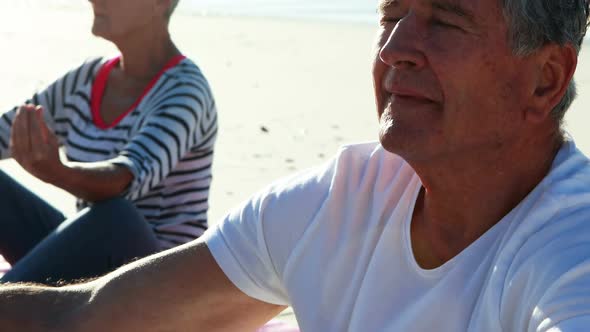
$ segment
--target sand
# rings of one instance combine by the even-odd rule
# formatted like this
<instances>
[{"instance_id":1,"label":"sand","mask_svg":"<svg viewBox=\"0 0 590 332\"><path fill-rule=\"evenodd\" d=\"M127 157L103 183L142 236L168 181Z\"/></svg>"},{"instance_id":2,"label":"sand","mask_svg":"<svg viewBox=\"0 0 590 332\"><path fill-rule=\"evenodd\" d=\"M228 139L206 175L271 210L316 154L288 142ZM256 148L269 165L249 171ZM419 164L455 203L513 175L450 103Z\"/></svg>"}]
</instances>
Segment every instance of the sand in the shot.
<instances>
[{"instance_id":1,"label":"sand","mask_svg":"<svg viewBox=\"0 0 590 332\"><path fill-rule=\"evenodd\" d=\"M210 199L210 218L212 225L229 210L275 179L327 161L343 144L377 139L377 120L373 102L370 69L374 26L365 24L326 23L245 18L209 18L179 14L173 20L171 28L173 36L180 48L200 65L210 81L218 103L220 123L220 133L214 163L214 179ZM3 65L0 83L0 109L7 109L30 96L31 92L44 86L73 66L94 55L114 55L117 51L108 43L89 34L91 19L90 12L63 8L44 8L21 6L10 8L0 3L0 32ZM590 152L590 134L586 128L590 103L590 48L581 57L577 74L580 96L567 116L567 128L584 151ZM12 161L1 161L0 167L14 175L48 201L68 213L74 212L73 197L59 189L41 182L28 175Z\"/></svg>"},{"instance_id":2,"label":"sand","mask_svg":"<svg viewBox=\"0 0 590 332\"><path fill-rule=\"evenodd\" d=\"M370 69L373 27L365 24L341 24L259 19L211 18L177 15L171 26L172 34L180 48L200 65L210 81L216 97L219 111L220 133L214 163L214 180L210 197L210 219L212 225L229 210L275 179L328 160L342 144L375 139L377 130L376 116L373 105ZM116 54L116 50L108 43L90 36L91 13L67 9L41 8L12 9L10 16L0 3L0 38L3 42L3 62L10 65L4 66L0 83L0 109L7 110L90 56ZM41 182L30 176L13 161L0 161L0 168L9 172L46 200L67 213L74 212L73 197L59 189ZM293 322L293 316L288 312L280 317Z\"/></svg>"},{"instance_id":3,"label":"sand","mask_svg":"<svg viewBox=\"0 0 590 332\"><path fill-rule=\"evenodd\" d=\"M211 192L210 220L214 223L228 210L274 179L323 162L333 155L341 144L376 139L377 125L371 92L370 59L373 27L361 24L330 24L256 19L210 18L179 15L172 21L172 34L180 48L200 65L209 79L218 103L220 126L220 133L214 163L214 181ZM116 50L108 43L92 37L89 32L91 19L89 11L47 9L27 14L33 24L22 25L23 12L0 19L0 39L4 44L3 62L11 65L3 68L3 78L0 82L0 109L8 109L86 58L98 54L115 54ZM73 211L71 197L31 179L16 168L13 162L2 162L3 167L7 167L52 203L69 212Z\"/></svg>"}]
</instances>

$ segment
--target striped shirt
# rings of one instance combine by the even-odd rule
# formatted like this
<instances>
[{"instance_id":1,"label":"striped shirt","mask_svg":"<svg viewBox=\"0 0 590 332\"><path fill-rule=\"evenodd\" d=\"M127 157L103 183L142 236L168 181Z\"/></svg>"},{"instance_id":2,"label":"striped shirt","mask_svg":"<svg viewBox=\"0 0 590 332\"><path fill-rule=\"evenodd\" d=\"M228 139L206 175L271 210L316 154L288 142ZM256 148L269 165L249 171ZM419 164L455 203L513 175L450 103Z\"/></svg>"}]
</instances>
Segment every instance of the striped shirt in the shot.
<instances>
[{"instance_id":1,"label":"striped shirt","mask_svg":"<svg viewBox=\"0 0 590 332\"><path fill-rule=\"evenodd\" d=\"M215 103L208 83L198 67L190 60L183 57L161 72L152 85L126 115L110 126L106 126L91 105L96 102L97 79L114 60L102 58L90 59L52 84L46 89L37 93L26 102L44 106L45 122L56 135L68 159L75 162L109 161L115 164L127 166L135 177L123 195L133 203L151 226L160 242L163 250L189 241L201 235L207 227L208 194L212 178L211 171L214 145L217 133L217 115ZM0 159L10 158L9 144L11 125L17 109L17 107L0 115ZM77 200L78 209L88 206L88 202Z\"/></svg>"}]
</instances>

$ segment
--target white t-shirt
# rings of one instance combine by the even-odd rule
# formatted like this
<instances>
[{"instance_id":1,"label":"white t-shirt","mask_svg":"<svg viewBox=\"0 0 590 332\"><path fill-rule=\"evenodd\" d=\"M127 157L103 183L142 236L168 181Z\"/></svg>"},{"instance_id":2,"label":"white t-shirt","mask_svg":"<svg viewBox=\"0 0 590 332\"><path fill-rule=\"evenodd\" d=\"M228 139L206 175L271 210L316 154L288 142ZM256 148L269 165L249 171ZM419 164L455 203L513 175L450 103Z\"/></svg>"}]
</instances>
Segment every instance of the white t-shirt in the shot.
<instances>
[{"instance_id":1,"label":"white t-shirt","mask_svg":"<svg viewBox=\"0 0 590 332\"><path fill-rule=\"evenodd\" d=\"M590 331L590 168L588 159L568 140L559 152L548 176L512 211L474 243L450 261L435 270L424 270L418 266L411 250L409 226L414 205L421 183L412 168L399 157L385 151L376 142L344 147L331 163L276 183L228 215L225 220L204 235L208 246L219 265L236 286L249 296L266 302L293 306L302 331L546 331L556 326L566 331Z\"/></svg>"}]
</instances>

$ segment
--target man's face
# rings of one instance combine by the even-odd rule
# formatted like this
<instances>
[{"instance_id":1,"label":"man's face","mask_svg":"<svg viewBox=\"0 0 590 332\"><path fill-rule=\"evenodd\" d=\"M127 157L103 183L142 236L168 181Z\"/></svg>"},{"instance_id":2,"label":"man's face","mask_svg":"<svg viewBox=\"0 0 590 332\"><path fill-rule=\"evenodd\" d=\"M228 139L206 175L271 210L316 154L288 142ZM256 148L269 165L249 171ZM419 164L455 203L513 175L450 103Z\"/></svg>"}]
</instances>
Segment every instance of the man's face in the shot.
<instances>
[{"instance_id":1,"label":"man's face","mask_svg":"<svg viewBox=\"0 0 590 332\"><path fill-rule=\"evenodd\" d=\"M159 15L155 10L155 0L90 0L94 13L94 20L92 30L94 35L110 40L124 37L128 34L143 28Z\"/></svg>"},{"instance_id":2,"label":"man's face","mask_svg":"<svg viewBox=\"0 0 590 332\"><path fill-rule=\"evenodd\" d=\"M526 84L520 84L531 67L531 62L513 55L509 44L507 25L498 0L380 0L381 24L379 30L373 72L376 100L381 125L380 140L385 149L398 154L409 161L432 161L438 158L456 158L500 148L518 136L523 122L523 114L530 91L526 91Z\"/></svg>"}]
</instances>

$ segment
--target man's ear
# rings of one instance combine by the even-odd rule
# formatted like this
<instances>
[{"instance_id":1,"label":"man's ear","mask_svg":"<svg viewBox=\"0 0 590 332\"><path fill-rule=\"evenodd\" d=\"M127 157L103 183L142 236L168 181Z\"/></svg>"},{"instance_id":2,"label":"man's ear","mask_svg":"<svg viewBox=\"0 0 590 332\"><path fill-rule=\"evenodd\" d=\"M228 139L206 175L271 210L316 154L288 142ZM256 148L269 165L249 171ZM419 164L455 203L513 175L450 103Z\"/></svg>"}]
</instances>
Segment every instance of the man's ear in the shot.
<instances>
[{"instance_id":1,"label":"man's ear","mask_svg":"<svg viewBox=\"0 0 590 332\"><path fill-rule=\"evenodd\" d=\"M538 51L539 69L540 70L532 99L532 105L526 113L527 119L537 122L541 122L549 116L551 112L559 103L565 94L568 87L573 78L577 65L577 53L573 46L569 44L564 46L560 46L556 44L549 44L544 46Z\"/></svg>"}]
</instances>

